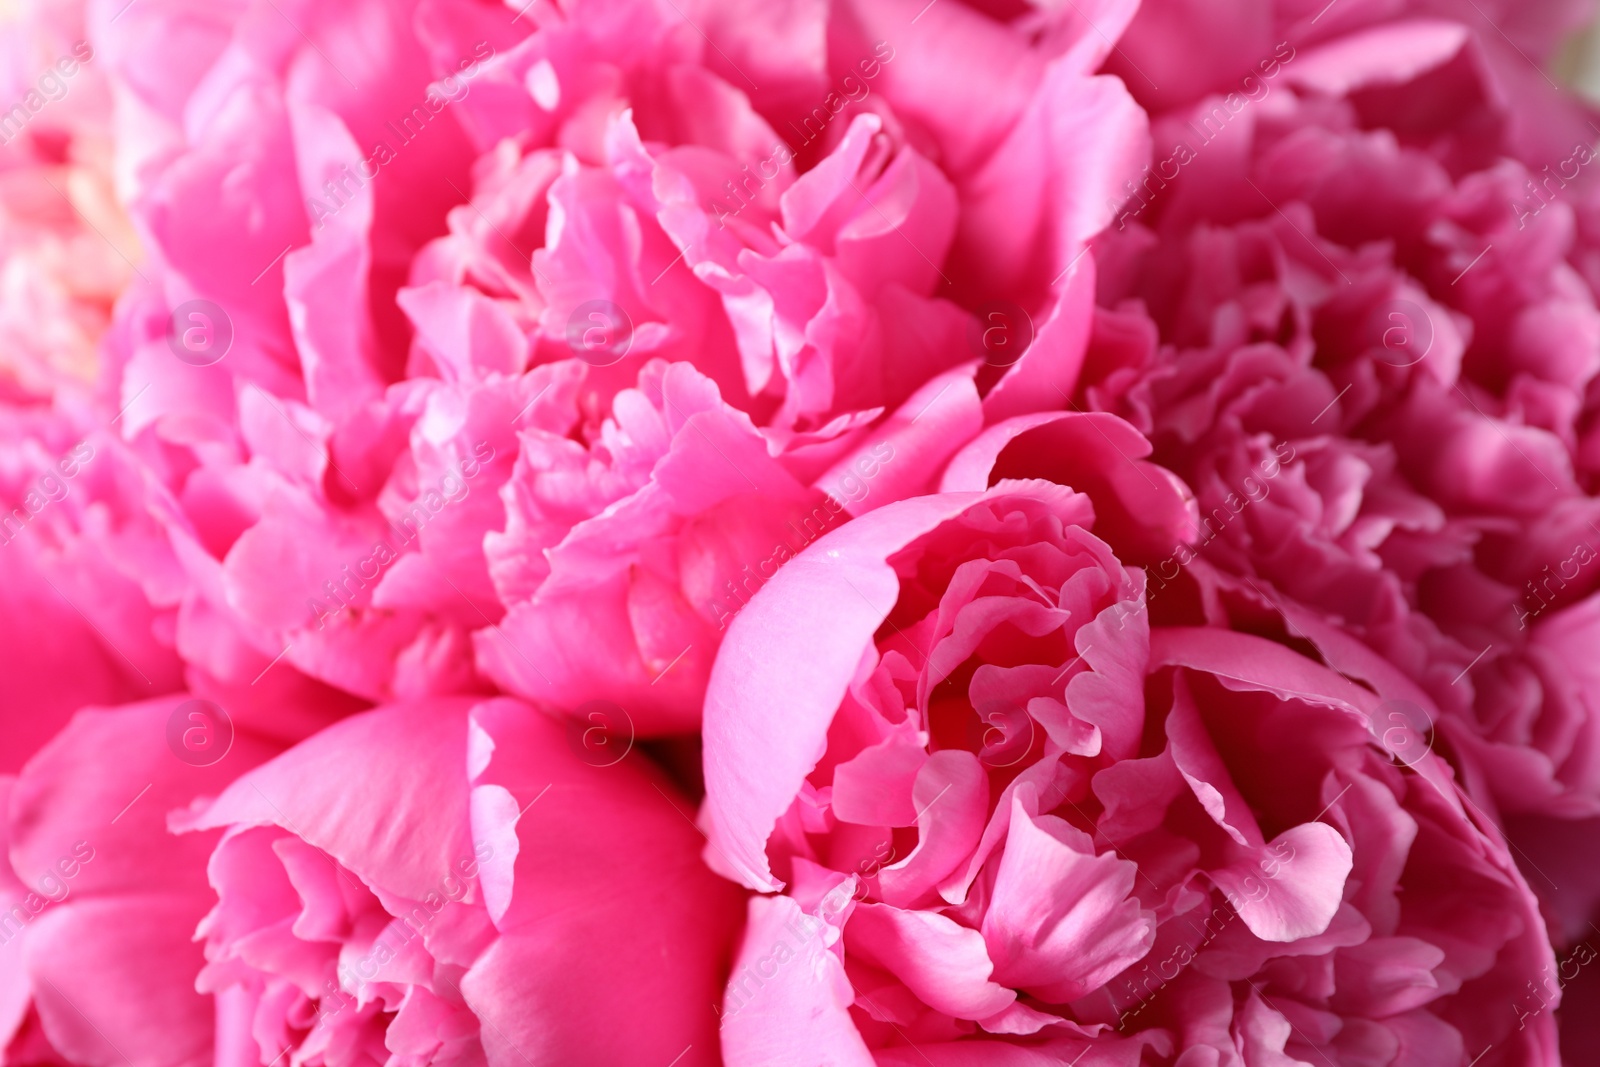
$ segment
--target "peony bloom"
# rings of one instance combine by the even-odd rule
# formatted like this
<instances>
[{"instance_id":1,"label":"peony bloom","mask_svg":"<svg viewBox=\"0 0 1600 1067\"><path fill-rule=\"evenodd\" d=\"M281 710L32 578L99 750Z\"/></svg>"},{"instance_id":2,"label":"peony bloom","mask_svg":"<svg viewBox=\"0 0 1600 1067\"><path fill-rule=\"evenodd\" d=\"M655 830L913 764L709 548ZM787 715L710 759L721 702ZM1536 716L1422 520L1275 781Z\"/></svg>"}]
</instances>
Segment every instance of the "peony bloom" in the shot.
<instances>
[{"instance_id":1,"label":"peony bloom","mask_svg":"<svg viewBox=\"0 0 1600 1067\"><path fill-rule=\"evenodd\" d=\"M1347 40L1305 49L1282 66L1271 94L1233 114L1219 97L1172 111L1154 123L1158 160L1135 205L1104 238L1100 316L1082 394L1089 406L1121 413L1150 434L1156 457L1195 487L1206 523L1198 553L1177 553L1152 572L1163 588L1180 573L1228 593L1227 608L1238 620L1277 614L1340 668L1358 672L1434 720L1478 801L1507 811L1571 817L1600 813L1600 739L1591 710L1596 681L1571 651L1594 641L1600 546L1594 384L1600 368L1600 315L1579 267L1587 249L1571 203L1592 181L1589 131L1534 166L1481 137L1477 162L1450 147L1477 128L1483 114L1465 105L1392 129L1370 127L1368 94L1394 75L1332 65L1353 46ZM1409 91L1454 62L1465 37L1448 23L1385 29L1390 45L1417 45L1402 85ZM1381 683L1338 638L1349 634L1390 661L1410 682Z\"/></svg>"},{"instance_id":2,"label":"peony bloom","mask_svg":"<svg viewBox=\"0 0 1600 1067\"><path fill-rule=\"evenodd\" d=\"M998 20L962 4L876 3L770 13L723 1L686 14L668 0L539 2L516 14L466 0L194 9L173 0L142 0L97 31L119 102L118 168L151 259L150 280L125 301L114 348L123 396L149 387L126 431L172 451L168 529L191 582L184 604L226 623L253 651L374 703L502 689L550 710L576 713L595 699L620 704L641 736L692 730L716 648L729 620L790 556L851 515L929 488L943 462L988 421L1057 407L1073 387L1090 325L1093 263L1085 241L1106 223L1146 147L1146 122L1119 79L1094 73L1135 5L1117 2L1095 19Z\"/></svg>"},{"instance_id":3,"label":"peony bloom","mask_svg":"<svg viewBox=\"0 0 1600 1067\"><path fill-rule=\"evenodd\" d=\"M175 820L179 830L224 830L208 866L218 902L199 927L207 961L197 987L217 996L217 1062L238 1063L442 1065L717 1063L714 1011L739 910L737 892L698 862L701 840L678 805L675 787L636 756L596 767L562 727L513 700L456 700L386 707L346 719L242 777L214 800Z\"/></svg>"},{"instance_id":4,"label":"peony bloom","mask_svg":"<svg viewBox=\"0 0 1600 1067\"><path fill-rule=\"evenodd\" d=\"M1542 895L1563 953L1582 947L1600 890L1593 873L1563 860L1600 814L1600 738L1594 714L1600 684L1588 662L1597 635L1600 541L1595 393L1600 360L1593 225L1595 132L1575 102L1554 97L1526 59L1550 51L1525 33L1560 5L1531 7L1520 28L1504 23L1525 56L1510 56L1476 11L1315 32L1237 87L1216 82L1153 117L1154 159L1128 211L1100 242L1101 308L1080 395L1085 407L1120 412L1150 435L1156 458L1190 482L1200 502L1202 537L1151 568L1150 592L1157 611L1198 593L1209 621L1306 640L1327 663L1391 701L1385 716L1454 762L1480 819L1504 821L1528 880Z\"/></svg>"},{"instance_id":5,"label":"peony bloom","mask_svg":"<svg viewBox=\"0 0 1600 1067\"><path fill-rule=\"evenodd\" d=\"M727 1064L1073 1064L1329 1062L1557 1064L1552 1015L1514 1012L1513 1001L1553 961L1534 899L1503 845L1463 802L1444 763L1405 734L1382 737L1384 704L1368 689L1276 642L1219 629L1151 623L1144 572L1118 558L1170 531L1133 515L1185 516L1181 495L1169 484L1167 508L1130 513L1125 502L1151 472L1129 448L1120 491L1085 493L1029 476L1061 454L998 428L952 462L943 493L889 504L824 537L774 578L731 625L709 685L705 722L707 862L758 892L723 1005L723 1053ZM1106 419L1107 438L1139 436Z\"/></svg>"}]
</instances>

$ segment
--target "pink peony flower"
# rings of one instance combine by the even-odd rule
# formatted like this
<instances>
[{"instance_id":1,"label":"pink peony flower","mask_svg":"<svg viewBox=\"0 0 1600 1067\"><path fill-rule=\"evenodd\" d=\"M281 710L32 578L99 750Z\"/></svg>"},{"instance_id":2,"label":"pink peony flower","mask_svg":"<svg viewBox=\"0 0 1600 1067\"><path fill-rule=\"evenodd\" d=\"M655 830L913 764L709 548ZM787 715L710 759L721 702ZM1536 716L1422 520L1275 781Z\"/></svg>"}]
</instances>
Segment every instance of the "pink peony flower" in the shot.
<instances>
[{"instance_id":1,"label":"pink peony flower","mask_svg":"<svg viewBox=\"0 0 1600 1067\"><path fill-rule=\"evenodd\" d=\"M1203 517L1200 543L1175 549L1150 572L1155 611L1181 608L1198 593L1208 621L1305 640L1328 665L1380 692L1394 730L1451 758L1483 819L1503 821L1529 882L1543 895L1563 957L1583 946L1600 892L1594 874L1561 858L1591 836L1600 796L1594 704L1600 690L1582 652L1595 642L1597 527L1594 383L1600 367L1592 227L1594 136L1586 110L1553 94L1528 58L1550 52L1531 35L1560 25L1554 5L1533 9L1502 38L1484 27L1485 10L1317 33L1236 95L1181 102L1153 120L1153 166L1126 214L1100 243L1101 311L1082 387L1085 406L1122 413L1151 435L1156 457L1195 487Z\"/></svg>"},{"instance_id":2,"label":"pink peony flower","mask_svg":"<svg viewBox=\"0 0 1600 1067\"><path fill-rule=\"evenodd\" d=\"M453 700L389 707L348 718L235 781L220 797L177 820L183 830L225 829L208 867L218 901L198 929L208 958L197 988L217 996L217 1062L313 1064L614 1064L717 1063L714 1004L725 974L739 896L698 862L699 840L666 778L635 756L601 768L583 759L559 725L512 700Z\"/></svg>"},{"instance_id":3,"label":"pink peony flower","mask_svg":"<svg viewBox=\"0 0 1600 1067\"><path fill-rule=\"evenodd\" d=\"M1018 438L1020 453L980 441L951 465L946 492L887 505L826 536L773 578L730 627L708 689L705 724L707 862L765 895L756 898L723 1005L723 1053L727 1064L848 1064L1362 1062L1557 1064L1552 1015L1515 1012L1515 1000L1552 960L1534 898L1498 837L1466 806L1438 756L1383 744L1382 702L1369 690L1273 641L1220 629L1151 624L1143 571L1125 566L1097 531L1100 511L1127 521L1126 496L1084 493L1028 476L1059 455ZM1183 516L1182 496L1169 487L1167 515ZM1129 464L1126 486L1150 472Z\"/></svg>"},{"instance_id":4,"label":"pink peony flower","mask_svg":"<svg viewBox=\"0 0 1600 1067\"><path fill-rule=\"evenodd\" d=\"M168 529L191 580L184 604L226 623L254 651L374 703L500 689L571 714L598 700L619 706L641 736L692 730L723 627L783 561L848 516L929 488L943 462L987 421L1057 407L1073 387L1088 331L1094 265L1085 247L1145 149L1145 120L1118 79L1093 73L1134 5L1118 2L1095 19L1007 24L957 3L842 6L837 12L762 13L746 5L594 0L507 13L465 0L367 0L357 5L194 11L171 0L140 1L100 34L120 103L119 157L155 279L126 301L115 347L123 395L149 387L126 430L175 450Z\"/></svg>"},{"instance_id":5,"label":"pink peony flower","mask_svg":"<svg viewBox=\"0 0 1600 1067\"><path fill-rule=\"evenodd\" d=\"M1332 83L1327 59L1347 42L1304 52L1281 72L1278 90L1213 131L1213 98L1155 122L1159 174L1104 243L1100 317L1083 395L1091 406L1121 412L1150 433L1158 458L1195 486L1205 521L1203 543L1158 565L1161 588L1185 571L1204 585L1228 589L1236 617L1278 614L1337 667L1360 675L1438 724L1479 801L1512 811L1575 817L1600 811L1592 680L1570 651L1593 639L1599 541L1593 392L1600 324L1593 291L1572 264L1583 247L1567 200L1592 182L1586 139L1569 144L1543 171L1504 157L1467 169L1448 144L1475 129L1481 114L1468 108L1428 116L1432 129L1364 129L1362 92L1391 78L1373 69ZM1391 661L1410 682L1380 680L1357 649L1344 650L1333 630L1354 636ZM1430 31L1436 65L1453 55L1447 25ZM1433 68L1418 59L1408 77L1425 80Z\"/></svg>"}]
</instances>

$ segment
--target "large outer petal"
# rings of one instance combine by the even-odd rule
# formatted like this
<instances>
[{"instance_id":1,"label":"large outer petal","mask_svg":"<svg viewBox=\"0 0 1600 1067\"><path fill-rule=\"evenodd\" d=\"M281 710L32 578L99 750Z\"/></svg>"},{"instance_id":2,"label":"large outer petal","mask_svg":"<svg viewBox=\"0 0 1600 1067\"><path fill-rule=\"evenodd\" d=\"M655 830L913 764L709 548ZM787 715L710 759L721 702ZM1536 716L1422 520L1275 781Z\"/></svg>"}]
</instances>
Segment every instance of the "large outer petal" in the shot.
<instances>
[{"instance_id":1,"label":"large outer petal","mask_svg":"<svg viewBox=\"0 0 1600 1067\"><path fill-rule=\"evenodd\" d=\"M603 1067L677 1063L681 1067L715 1067L717 1009L742 909L738 889L715 877L699 859L701 840L676 789L636 753L609 767L593 767L578 758L566 727L513 700L495 700L471 711L474 837L498 843L492 865L502 864L485 879L510 879L511 897L496 921L502 935L462 979L462 994L483 1022L482 1039L490 1067L544 1067L580 1063ZM515 834L515 856L498 845Z\"/></svg>"},{"instance_id":2,"label":"large outer petal","mask_svg":"<svg viewBox=\"0 0 1600 1067\"><path fill-rule=\"evenodd\" d=\"M752 888L769 891L782 887L772 875L765 854L766 839L823 752L828 727L877 630L898 598L898 579L886 559L911 541L971 506L980 494L944 494L896 502L853 521L816 542L784 567L760 590L730 626L708 686L704 719L707 831L715 852L707 860Z\"/></svg>"},{"instance_id":3,"label":"large outer petal","mask_svg":"<svg viewBox=\"0 0 1600 1067\"><path fill-rule=\"evenodd\" d=\"M238 780L199 815L179 822L182 829L207 829L238 825L278 825L326 852L372 887L419 901L434 891L460 860L472 854L467 815L465 700L441 701L383 708L344 719Z\"/></svg>"},{"instance_id":4,"label":"large outer petal","mask_svg":"<svg viewBox=\"0 0 1600 1067\"><path fill-rule=\"evenodd\" d=\"M271 750L247 736L237 736L228 754L211 767L198 768L179 761L166 746L168 716L187 698L179 696L108 710L84 710L26 766L10 796L10 859L13 869L30 882L42 871L61 870L61 861L92 853L65 882L68 894L27 926L23 954L36 1008L50 1042L73 1062L96 1067L197 1067L211 1061L212 1002L194 991L194 980L205 960L191 935L213 901L204 866L215 835L175 837L167 832L166 814L218 789L234 775L261 761Z\"/></svg>"},{"instance_id":5,"label":"large outer petal","mask_svg":"<svg viewBox=\"0 0 1600 1067\"><path fill-rule=\"evenodd\" d=\"M729 1065L760 1064L770 1067L872 1067L874 1061L847 1010L855 997L840 960L826 945L822 920L805 914L791 897L763 897L750 900L750 917L736 972L749 980L737 1002L731 996L725 1007L721 1038L724 1055Z\"/></svg>"}]
</instances>

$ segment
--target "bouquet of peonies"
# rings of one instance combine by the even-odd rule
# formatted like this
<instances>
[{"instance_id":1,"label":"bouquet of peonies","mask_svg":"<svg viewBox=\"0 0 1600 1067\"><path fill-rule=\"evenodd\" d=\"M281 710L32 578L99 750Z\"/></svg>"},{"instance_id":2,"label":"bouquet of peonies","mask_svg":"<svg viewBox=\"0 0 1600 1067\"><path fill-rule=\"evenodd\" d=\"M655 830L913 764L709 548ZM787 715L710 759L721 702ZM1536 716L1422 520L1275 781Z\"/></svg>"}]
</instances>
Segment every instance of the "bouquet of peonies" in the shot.
<instances>
[{"instance_id":1,"label":"bouquet of peonies","mask_svg":"<svg viewBox=\"0 0 1600 1067\"><path fill-rule=\"evenodd\" d=\"M1600 728L1600 112L1572 90L1591 0L184 0L14 0L0 15L0 1067L1586 1067L1600 1059Z\"/></svg>"}]
</instances>

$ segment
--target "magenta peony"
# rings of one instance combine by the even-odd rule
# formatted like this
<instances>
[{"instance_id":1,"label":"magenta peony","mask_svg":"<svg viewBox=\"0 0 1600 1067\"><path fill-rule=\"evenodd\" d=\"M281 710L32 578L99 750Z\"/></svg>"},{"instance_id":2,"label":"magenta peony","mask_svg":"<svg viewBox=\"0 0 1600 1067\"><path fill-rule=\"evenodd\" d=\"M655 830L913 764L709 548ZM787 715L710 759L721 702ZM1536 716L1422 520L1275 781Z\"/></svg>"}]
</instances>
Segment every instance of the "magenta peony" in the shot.
<instances>
[{"instance_id":1,"label":"magenta peony","mask_svg":"<svg viewBox=\"0 0 1600 1067\"><path fill-rule=\"evenodd\" d=\"M199 926L208 958L197 988L217 995L217 1062L386 1063L394 1065L560 1063L716 1063L714 1002L737 915L737 892L698 863L699 840L666 778L634 758L605 768L587 764L559 726L513 701L456 701L383 708L345 720L241 778L216 800L176 820L179 830L226 829L208 864L218 903ZM606 1005L614 1000L636 1006L625 1028L609 1024Z\"/></svg>"},{"instance_id":2,"label":"magenta peony","mask_svg":"<svg viewBox=\"0 0 1600 1067\"><path fill-rule=\"evenodd\" d=\"M1600 687L1586 651L1599 639L1596 412L1600 351L1593 226L1595 125L1587 109L1556 93L1529 57L1546 55L1571 12L1552 4L1495 33L1484 10L1435 10L1365 26L1349 8L1337 34L1325 24L1235 86L1215 79L1153 116L1154 161L1118 221L1098 242L1101 305L1079 403L1123 414L1151 436L1157 459L1184 477L1199 497L1203 533L1151 569L1151 594L1173 609L1198 594L1208 621L1304 639L1327 664L1379 692L1390 725L1455 764L1479 821L1501 823L1531 885L1543 895L1563 954L1585 950L1600 893L1596 873L1561 858L1577 842L1593 841L1600 804L1600 737L1593 714ZM1513 1007L1543 1014L1572 976L1541 975ZM1159 7L1147 10L1152 34L1164 26Z\"/></svg>"},{"instance_id":3,"label":"magenta peony","mask_svg":"<svg viewBox=\"0 0 1600 1067\"><path fill-rule=\"evenodd\" d=\"M1586 275L1592 251L1581 221L1593 196L1593 132L1577 106L1563 102L1540 128L1570 137L1518 160L1527 112L1511 106L1492 73L1465 62L1481 44L1462 24L1414 20L1301 49L1279 71L1274 88L1232 115L1233 99L1213 95L1155 120L1156 165L1103 243L1099 319L1081 395L1090 406L1120 412L1151 435L1156 457L1195 487L1205 524L1200 544L1175 552L1152 572L1153 589L1192 580L1207 588L1221 613L1256 626L1263 611L1317 646L1328 662L1403 702L1457 764L1480 804L1514 813L1570 818L1600 815L1600 738L1592 712L1600 681L1574 652L1596 640L1600 545L1595 390L1600 381L1600 313ZM1353 64L1354 39L1383 54L1410 56L1406 71ZM1350 635L1399 669L1388 672L1342 636ZM1401 115L1397 79L1407 102L1432 101L1418 114ZM1442 96L1442 78L1456 79L1472 93Z\"/></svg>"},{"instance_id":4,"label":"magenta peony","mask_svg":"<svg viewBox=\"0 0 1600 1067\"><path fill-rule=\"evenodd\" d=\"M1320 665L1263 638L1216 629L1150 624L1143 573L1126 567L1094 532L1099 501L1052 482L1011 477L983 493L955 492L890 504L825 537L776 577L731 627L709 687L705 726L709 863L755 890L749 924L724 1004L723 1051L728 1064L1259 1063L1558 1063L1550 1014L1520 1025L1510 1003L1554 961L1534 899L1507 851L1464 803L1439 757L1386 744L1379 697Z\"/></svg>"},{"instance_id":5,"label":"magenta peony","mask_svg":"<svg viewBox=\"0 0 1600 1067\"><path fill-rule=\"evenodd\" d=\"M833 34L820 13L760 16L738 5L704 6L689 20L670 3L535 4L514 20L465 0L198 14L168 0L129 7L103 50L124 95L119 161L159 281L130 295L113 342L124 395L149 387L126 429L174 451L170 528L190 589L259 653L372 702L506 689L547 710L576 713L595 700L619 705L641 737L695 729L708 670L727 622L786 559L849 516L926 488L942 463L989 418L1057 408L1073 385L1087 335L1093 268L1085 247L1145 149L1145 119L1117 79L1093 74L1108 40L1085 24L1025 33L958 5L842 8ZM979 111L942 105L952 76L991 101ZM766 54L769 34L794 35L794 50ZM182 63L161 63L175 35L188 42Z\"/></svg>"}]
</instances>

